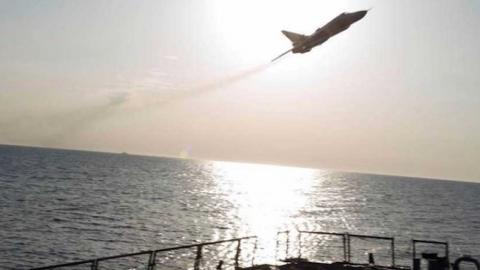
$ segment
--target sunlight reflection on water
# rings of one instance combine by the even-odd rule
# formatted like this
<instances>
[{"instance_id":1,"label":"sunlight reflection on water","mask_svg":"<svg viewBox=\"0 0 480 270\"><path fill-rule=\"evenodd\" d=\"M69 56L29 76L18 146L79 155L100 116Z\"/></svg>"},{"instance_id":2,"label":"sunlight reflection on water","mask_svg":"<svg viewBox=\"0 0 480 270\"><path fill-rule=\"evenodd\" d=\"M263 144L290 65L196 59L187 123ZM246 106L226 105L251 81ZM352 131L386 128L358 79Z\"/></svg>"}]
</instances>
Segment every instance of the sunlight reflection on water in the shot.
<instances>
[{"instance_id":1,"label":"sunlight reflection on water","mask_svg":"<svg viewBox=\"0 0 480 270\"><path fill-rule=\"evenodd\" d=\"M218 192L227 193L231 201L237 208L231 208L229 216L236 216L243 222L240 232L245 235L257 235L259 247L257 257L262 260L273 261L275 255L276 233L282 230L291 230L295 228L291 218L299 215L301 210L307 203L307 193L312 187L314 176L318 171L307 169L260 165L223 162L215 162L214 167L215 173L218 177Z\"/></svg>"}]
</instances>

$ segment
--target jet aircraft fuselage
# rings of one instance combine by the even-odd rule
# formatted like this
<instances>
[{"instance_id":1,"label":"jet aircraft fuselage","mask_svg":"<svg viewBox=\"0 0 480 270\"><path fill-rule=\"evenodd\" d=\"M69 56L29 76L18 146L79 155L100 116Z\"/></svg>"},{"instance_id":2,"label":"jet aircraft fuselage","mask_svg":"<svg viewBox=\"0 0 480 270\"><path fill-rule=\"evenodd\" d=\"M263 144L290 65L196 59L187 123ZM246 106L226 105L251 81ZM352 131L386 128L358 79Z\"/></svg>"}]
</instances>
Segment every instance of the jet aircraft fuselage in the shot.
<instances>
[{"instance_id":1,"label":"jet aircraft fuselage","mask_svg":"<svg viewBox=\"0 0 480 270\"><path fill-rule=\"evenodd\" d=\"M291 51L293 53L304 53L309 52L312 48L321 44L328 40L331 37L347 29L354 23L361 19L367 14L368 10L349 13L342 13L322 27L316 30L313 34L309 35L304 35L291 32L283 30L282 33L288 38L292 41L293 47L288 51L284 53L276 58L271 61L273 61Z\"/></svg>"}]
</instances>

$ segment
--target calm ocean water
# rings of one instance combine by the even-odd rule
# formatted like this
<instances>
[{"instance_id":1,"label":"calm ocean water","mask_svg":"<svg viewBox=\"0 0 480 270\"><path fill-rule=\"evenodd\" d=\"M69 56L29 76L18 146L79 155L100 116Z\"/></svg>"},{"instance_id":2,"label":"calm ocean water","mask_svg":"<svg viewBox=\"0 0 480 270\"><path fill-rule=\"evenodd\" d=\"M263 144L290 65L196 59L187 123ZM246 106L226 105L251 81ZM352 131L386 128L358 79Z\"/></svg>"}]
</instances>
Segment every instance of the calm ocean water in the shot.
<instances>
[{"instance_id":1,"label":"calm ocean water","mask_svg":"<svg viewBox=\"0 0 480 270\"><path fill-rule=\"evenodd\" d=\"M276 231L287 229L317 230L395 236L397 241L397 255L407 263L410 255L409 240L415 238L450 241L452 258L466 253L480 258L480 184L360 174L282 167L220 162L200 161L101 153L5 146L0 146L0 269L26 268L149 249L250 235L259 235L259 260L268 260L273 256ZM381 254L382 248L370 243L373 251ZM325 244L329 239L311 239Z\"/></svg>"}]
</instances>

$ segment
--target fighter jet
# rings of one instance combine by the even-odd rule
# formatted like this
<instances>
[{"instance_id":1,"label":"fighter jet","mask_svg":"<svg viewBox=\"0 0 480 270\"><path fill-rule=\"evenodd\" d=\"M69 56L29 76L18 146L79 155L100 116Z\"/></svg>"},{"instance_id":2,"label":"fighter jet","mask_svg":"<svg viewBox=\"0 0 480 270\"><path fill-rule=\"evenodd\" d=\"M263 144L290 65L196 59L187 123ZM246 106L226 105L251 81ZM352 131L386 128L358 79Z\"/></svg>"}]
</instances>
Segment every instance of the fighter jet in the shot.
<instances>
[{"instance_id":1,"label":"fighter jet","mask_svg":"<svg viewBox=\"0 0 480 270\"><path fill-rule=\"evenodd\" d=\"M344 12L339 15L322 27L316 30L313 34L309 35L304 35L291 32L283 30L281 32L292 42L293 48L283 53L277 57L272 60L272 62L290 52L295 53L304 53L309 52L312 48L321 44L328 40L331 37L347 29L354 23L360 20L367 14L368 10L359 11L350 13Z\"/></svg>"}]
</instances>

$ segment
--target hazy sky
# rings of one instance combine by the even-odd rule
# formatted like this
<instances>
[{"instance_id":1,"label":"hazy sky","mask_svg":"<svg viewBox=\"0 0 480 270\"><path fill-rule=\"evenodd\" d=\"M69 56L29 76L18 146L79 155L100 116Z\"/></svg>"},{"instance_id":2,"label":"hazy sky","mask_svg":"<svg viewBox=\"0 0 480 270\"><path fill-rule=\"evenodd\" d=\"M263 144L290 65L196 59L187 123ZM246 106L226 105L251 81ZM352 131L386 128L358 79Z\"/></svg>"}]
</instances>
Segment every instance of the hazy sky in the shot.
<instances>
[{"instance_id":1,"label":"hazy sky","mask_svg":"<svg viewBox=\"0 0 480 270\"><path fill-rule=\"evenodd\" d=\"M245 1L207 0L131 1L0 1L0 143L108 151L280 164L310 167L480 181L480 2L475 0L463 1L426 0L422 1ZM279 31L283 29L309 34L340 13L372 8L365 18L305 55L289 55L270 65L270 60L290 47L290 42Z\"/></svg>"}]
</instances>

